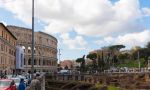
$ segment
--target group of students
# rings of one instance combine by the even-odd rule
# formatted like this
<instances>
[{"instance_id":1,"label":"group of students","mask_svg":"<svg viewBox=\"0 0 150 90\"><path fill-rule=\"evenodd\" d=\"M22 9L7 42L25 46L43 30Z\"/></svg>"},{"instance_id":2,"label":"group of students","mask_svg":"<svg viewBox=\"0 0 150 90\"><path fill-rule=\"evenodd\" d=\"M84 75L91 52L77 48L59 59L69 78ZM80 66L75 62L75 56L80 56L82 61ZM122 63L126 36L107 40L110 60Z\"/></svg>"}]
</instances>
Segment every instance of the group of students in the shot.
<instances>
[{"instance_id":1,"label":"group of students","mask_svg":"<svg viewBox=\"0 0 150 90\"><path fill-rule=\"evenodd\" d=\"M15 83L13 80L10 86L10 89L8 90L41 90L41 82L40 82L42 78L42 76L41 78L39 74L36 74L36 76L33 76L33 79L28 81L28 86L25 82L24 79L21 79L18 87L16 88L18 89L13 88L14 85L15 87Z\"/></svg>"}]
</instances>

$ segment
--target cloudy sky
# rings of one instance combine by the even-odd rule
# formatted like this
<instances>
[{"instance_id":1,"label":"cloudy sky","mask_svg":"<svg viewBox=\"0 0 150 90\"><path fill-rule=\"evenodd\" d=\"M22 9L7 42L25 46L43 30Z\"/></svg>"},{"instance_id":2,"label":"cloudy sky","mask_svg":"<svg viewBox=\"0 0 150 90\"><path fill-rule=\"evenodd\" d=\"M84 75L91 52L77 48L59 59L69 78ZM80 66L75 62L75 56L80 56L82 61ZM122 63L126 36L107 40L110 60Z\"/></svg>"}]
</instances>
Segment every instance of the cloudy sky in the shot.
<instances>
[{"instance_id":1,"label":"cloudy sky","mask_svg":"<svg viewBox=\"0 0 150 90\"><path fill-rule=\"evenodd\" d=\"M122 44L126 46L126 49L130 49L134 46L145 46L148 41L150 41L150 0L35 0L35 31L42 31L50 34L55 36L58 40L58 47L61 51L61 60L68 59L75 59L82 56L92 50L99 49L102 47L112 45L118 44ZM31 10L32 0L0 0L0 22L2 22L6 25L13 25L31 28Z\"/></svg>"}]
</instances>

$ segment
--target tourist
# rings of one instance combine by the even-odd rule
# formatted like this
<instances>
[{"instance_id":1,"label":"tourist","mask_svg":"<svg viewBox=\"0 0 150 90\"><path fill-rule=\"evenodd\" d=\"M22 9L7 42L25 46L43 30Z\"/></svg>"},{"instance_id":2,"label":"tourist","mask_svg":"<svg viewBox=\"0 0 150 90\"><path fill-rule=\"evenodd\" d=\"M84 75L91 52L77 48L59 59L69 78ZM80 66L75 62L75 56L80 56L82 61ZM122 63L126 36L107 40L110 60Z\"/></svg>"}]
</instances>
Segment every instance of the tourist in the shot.
<instances>
[{"instance_id":1,"label":"tourist","mask_svg":"<svg viewBox=\"0 0 150 90\"><path fill-rule=\"evenodd\" d=\"M41 90L41 84L39 78L38 80L38 75L35 76L34 75L30 85L31 90Z\"/></svg>"},{"instance_id":2,"label":"tourist","mask_svg":"<svg viewBox=\"0 0 150 90\"><path fill-rule=\"evenodd\" d=\"M24 79L21 79L20 82L18 89L19 90L25 90L26 86L24 82Z\"/></svg>"},{"instance_id":3,"label":"tourist","mask_svg":"<svg viewBox=\"0 0 150 90\"><path fill-rule=\"evenodd\" d=\"M5 90L17 90L16 85L14 80L12 80L11 84L10 82L10 87Z\"/></svg>"},{"instance_id":4,"label":"tourist","mask_svg":"<svg viewBox=\"0 0 150 90\"><path fill-rule=\"evenodd\" d=\"M31 86L27 86L25 90L33 90L29 87Z\"/></svg>"}]
</instances>

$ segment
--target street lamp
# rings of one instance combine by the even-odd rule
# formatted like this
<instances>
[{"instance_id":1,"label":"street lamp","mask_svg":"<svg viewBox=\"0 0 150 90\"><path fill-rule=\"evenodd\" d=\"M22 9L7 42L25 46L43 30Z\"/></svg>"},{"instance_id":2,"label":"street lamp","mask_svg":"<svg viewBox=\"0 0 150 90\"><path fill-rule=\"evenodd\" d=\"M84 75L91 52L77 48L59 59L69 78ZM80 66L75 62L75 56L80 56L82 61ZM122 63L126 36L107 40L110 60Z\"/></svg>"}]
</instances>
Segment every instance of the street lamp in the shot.
<instances>
[{"instance_id":1,"label":"street lamp","mask_svg":"<svg viewBox=\"0 0 150 90\"><path fill-rule=\"evenodd\" d=\"M34 67L34 0L32 0L32 62L31 67L32 77L33 79Z\"/></svg>"}]
</instances>

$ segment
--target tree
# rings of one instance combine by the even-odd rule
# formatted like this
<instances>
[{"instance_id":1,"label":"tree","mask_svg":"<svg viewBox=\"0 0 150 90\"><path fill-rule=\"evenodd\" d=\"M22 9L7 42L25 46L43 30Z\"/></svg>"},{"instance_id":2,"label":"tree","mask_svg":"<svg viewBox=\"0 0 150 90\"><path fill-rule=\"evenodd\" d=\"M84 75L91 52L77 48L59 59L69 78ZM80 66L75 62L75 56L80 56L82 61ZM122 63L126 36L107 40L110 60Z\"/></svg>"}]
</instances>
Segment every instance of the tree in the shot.
<instances>
[{"instance_id":1,"label":"tree","mask_svg":"<svg viewBox=\"0 0 150 90\"><path fill-rule=\"evenodd\" d=\"M83 72L84 72L85 66L85 58L84 60L85 56L84 54L82 58L77 58L76 61L78 63L80 63L80 71Z\"/></svg>"},{"instance_id":2,"label":"tree","mask_svg":"<svg viewBox=\"0 0 150 90\"><path fill-rule=\"evenodd\" d=\"M83 58L77 58L76 61L78 63L80 63L80 67L77 68L81 71L81 64L83 60Z\"/></svg>"},{"instance_id":3,"label":"tree","mask_svg":"<svg viewBox=\"0 0 150 90\"><path fill-rule=\"evenodd\" d=\"M109 46L110 51L111 50L115 50L119 51L121 49L126 47L123 45L111 45L113 46Z\"/></svg>"},{"instance_id":4,"label":"tree","mask_svg":"<svg viewBox=\"0 0 150 90\"><path fill-rule=\"evenodd\" d=\"M81 71L84 72L85 70L85 55L83 55L82 59L83 59L81 63Z\"/></svg>"},{"instance_id":5,"label":"tree","mask_svg":"<svg viewBox=\"0 0 150 90\"><path fill-rule=\"evenodd\" d=\"M130 59L129 56L131 56L127 53L120 53L118 56L119 61L120 63L124 63L126 59Z\"/></svg>"},{"instance_id":6,"label":"tree","mask_svg":"<svg viewBox=\"0 0 150 90\"><path fill-rule=\"evenodd\" d=\"M143 48L139 50L139 56L140 58L144 58L145 62L146 65L148 61L148 57L150 56L150 48Z\"/></svg>"},{"instance_id":7,"label":"tree","mask_svg":"<svg viewBox=\"0 0 150 90\"><path fill-rule=\"evenodd\" d=\"M97 58L97 54L95 53L91 53L87 55L86 58L88 58L92 60L96 60Z\"/></svg>"},{"instance_id":8,"label":"tree","mask_svg":"<svg viewBox=\"0 0 150 90\"><path fill-rule=\"evenodd\" d=\"M148 48L150 48L150 42L148 42L146 46Z\"/></svg>"},{"instance_id":9,"label":"tree","mask_svg":"<svg viewBox=\"0 0 150 90\"><path fill-rule=\"evenodd\" d=\"M101 60L104 59L100 57L100 55L98 55L98 71L101 71L101 63L102 65ZM103 55L102 54L102 56L103 56Z\"/></svg>"},{"instance_id":10,"label":"tree","mask_svg":"<svg viewBox=\"0 0 150 90\"><path fill-rule=\"evenodd\" d=\"M117 55L114 55L113 59L114 61L114 63L118 63L118 60Z\"/></svg>"},{"instance_id":11,"label":"tree","mask_svg":"<svg viewBox=\"0 0 150 90\"><path fill-rule=\"evenodd\" d=\"M111 62L113 66L117 64L118 64L118 53L120 50L121 49L126 47L123 45L111 45L113 46L109 46L109 49L111 54L111 58L112 58Z\"/></svg>"},{"instance_id":12,"label":"tree","mask_svg":"<svg viewBox=\"0 0 150 90\"><path fill-rule=\"evenodd\" d=\"M104 70L105 66L105 62L103 52L102 50L101 54L101 58L99 54L98 56L98 71L100 71L100 72Z\"/></svg>"},{"instance_id":13,"label":"tree","mask_svg":"<svg viewBox=\"0 0 150 90\"><path fill-rule=\"evenodd\" d=\"M83 58L77 58L76 61L77 63L81 63L83 60Z\"/></svg>"},{"instance_id":14,"label":"tree","mask_svg":"<svg viewBox=\"0 0 150 90\"><path fill-rule=\"evenodd\" d=\"M93 62L93 66L94 72L97 68L97 62L96 64L97 54L95 53L91 53L87 55L86 58L88 58L92 60Z\"/></svg>"},{"instance_id":15,"label":"tree","mask_svg":"<svg viewBox=\"0 0 150 90\"><path fill-rule=\"evenodd\" d=\"M135 60L139 59L137 58L138 56L138 52L139 54L139 58L144 58L144 63L146 67L148 60L149 55L150 57L150 42L148 42L146 46L147 47L141 48L137 48L134 50L133 50L132 54L132 58Z\"/></svg>"}]
</instances>

